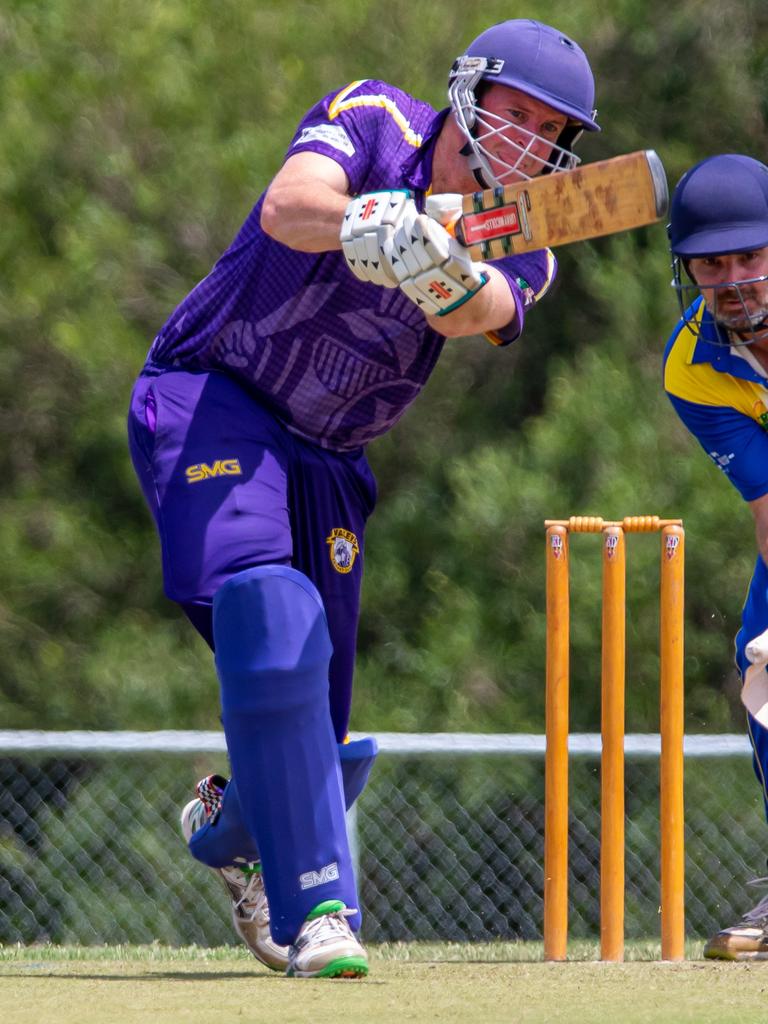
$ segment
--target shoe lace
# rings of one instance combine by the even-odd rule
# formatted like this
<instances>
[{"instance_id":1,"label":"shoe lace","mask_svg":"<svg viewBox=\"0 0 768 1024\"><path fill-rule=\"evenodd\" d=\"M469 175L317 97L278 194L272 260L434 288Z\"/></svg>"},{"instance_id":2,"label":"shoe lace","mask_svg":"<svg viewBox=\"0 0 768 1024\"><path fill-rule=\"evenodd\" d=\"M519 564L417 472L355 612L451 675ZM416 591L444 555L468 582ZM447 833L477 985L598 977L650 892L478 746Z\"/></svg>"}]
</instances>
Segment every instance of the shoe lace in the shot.
<instances>
[{"instance_id":1,"label":"shoe lace","mask_svg":"<svg viewBox=\"0 0 768 1024\"><path fill-rule=\"evenodd\" d=\"M768 924L768 892L766 892L756 905L745 913L743 919L746 922L764 925ZM747 884L751 886L768 886L768 877L763 877L749 881Z\"/></svg>"},{"instance_id":2,"label":"shoe lace","mask_svg":"<svg viewBox=\"0 0 768 1024\"><path fill-rule=\"evenodd\" d=\"M349 937L350 929L346 919L356 914L357 910L353 908L344 908L337 911L322 915L306 923L304 933L302 937L304 941L322 942L336 939L340 937Z\"/></svg>"},{"instance_id":3,"label":"shoe lace","mask_svg":"<svg viewBox=\"0 0 768 1024\"><path fill-rule=\"evenodd\" d=\"M253 864L246 864L242 866L236 864L229 869L230 877L235 873L235 884L243 890L234 901L235 908L242 911L245 916L252 920L260 913L265 924L269 922L269 909L260 869L254 868Z\"/></svg>"}]
</instances>

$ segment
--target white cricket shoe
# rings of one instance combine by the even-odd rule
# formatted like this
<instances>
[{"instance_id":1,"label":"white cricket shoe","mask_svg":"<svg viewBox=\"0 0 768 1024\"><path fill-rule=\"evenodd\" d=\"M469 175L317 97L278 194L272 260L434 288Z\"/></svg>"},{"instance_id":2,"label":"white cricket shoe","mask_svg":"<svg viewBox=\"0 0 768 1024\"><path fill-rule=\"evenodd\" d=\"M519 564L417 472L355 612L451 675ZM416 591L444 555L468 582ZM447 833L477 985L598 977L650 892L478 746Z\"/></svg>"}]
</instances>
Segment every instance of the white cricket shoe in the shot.
<instances>
[{"instance_id":1,"label":"white cricket shoe","mask_svg":"<svg viewBox=\"0 0 768 1024\"><path fill-rule=\"evenodd\" d=\"M721 930L707 942L704 948L704 957L711 959L734 960L768 960L768 892L752 909L746 912L738 924ZM768 880L764 878L748 884L765 884Z\"/></svg>"},{"instance_id":2,"label":"white cricket shoe","mask_svg":"<svg viewBox=\"0 0 768 1024\"><path fill-rule=\"evenodd\" d=\"M289 952L287 976L309 978L325 977L358 978L368 974L368 961L366 952L350 928L347 918L357 912L353 909L348 909L342 901L328 900L317 905L308 916Z\"/></svg>"},{"instance_id":3,"label":"white cricket shoe","mask_svg":"<svg viewBox=\"0 0 768 1024\"><path fill-rule=\"evenodd\" d=\"M222 879L232 900L232 921L235 931L257 960L274 971L285 971L289 960L289 947L279 945L271 938L269 908L259 862L238 861L224 868L212 868ZM210 776L200 782L197 787L198 797L187 804L181 814L181 829L186 841L205 823L216 808L215 795L218 791L219 801L227 780L219 776Z\"/></svg>"}]
</instances>

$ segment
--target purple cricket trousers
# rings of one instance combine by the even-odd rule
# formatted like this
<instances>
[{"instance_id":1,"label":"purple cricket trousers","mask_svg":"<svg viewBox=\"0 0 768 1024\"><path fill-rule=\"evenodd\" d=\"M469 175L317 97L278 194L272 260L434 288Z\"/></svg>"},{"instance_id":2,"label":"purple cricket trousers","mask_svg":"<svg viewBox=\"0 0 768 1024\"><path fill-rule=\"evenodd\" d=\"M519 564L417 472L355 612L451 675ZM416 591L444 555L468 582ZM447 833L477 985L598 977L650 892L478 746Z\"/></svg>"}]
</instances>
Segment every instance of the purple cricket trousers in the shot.
<instances>
[{"instance_id":1,"label":"purple cricket trousers","mask_svg":"<svg viewBox=\"0 0 768 1024\"><path fill-rule=\"evenodd\" d=\"M330 711L337 742L344 740L349 721L363 563L363 527L377 500L375 480L362 450L342 453L328 452L293 435L243 386L222 372L196 372L168 367L146 368L134 386L129 413L129 441L133 463L159 533L166 596L179 603L208 644L213 647L211 612L213 593L235 573L263 564L286 564L305 574L316 586L324 602L333 648L330 666Z\"/></svg>"}]
</instances>

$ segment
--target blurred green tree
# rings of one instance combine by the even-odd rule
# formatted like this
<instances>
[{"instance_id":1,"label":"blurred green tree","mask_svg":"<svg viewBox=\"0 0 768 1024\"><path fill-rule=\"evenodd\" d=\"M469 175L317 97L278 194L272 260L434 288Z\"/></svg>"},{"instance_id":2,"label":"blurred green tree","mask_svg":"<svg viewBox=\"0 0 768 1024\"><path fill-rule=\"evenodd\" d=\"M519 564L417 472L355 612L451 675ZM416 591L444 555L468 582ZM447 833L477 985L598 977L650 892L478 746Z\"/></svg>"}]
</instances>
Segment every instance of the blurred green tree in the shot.
<instances>
[{"instance_id":1,"label":"blurred green tree","mask_svg":"<svg viewBox=\"0 0 768 1024\"><path fill-rule=\"evenodd\" d=\"M0 13L0 415L2 425L0 533L5 569L0 590L0 718L7 727L215 727L217 720L216 682L205 647L162 594L157 544L129 465L124 423L128 394L152 336L178 301L208 270L278 166L301 113L324 93L359 77L382 77L443 107L447 70L454 56L487 25L510 16L509 5L492 0L476 10L458 3L393 0L385 9L369 0L227 2L215 8L196 0L102 4L90 0L8 0ZM660 390L659 355L675 317L663 227L561 251L559 288L531 318L522 342L499 352L477 338L450 343L424 396L391 435L370 448L382 498L370 528L355 728L539 730L543 721L543 517L580 512L610 515L655 511L683 516L688 529L688 714L691 729L741 727L730 647L755 550L749 513L677 423ZM576 0L567 7L543 0L519 5L513 13L555 23L583 43L596 70L602 136L582 140L587 161L646 146L658 149L673 183L687 165L714 151L766 151L768 12L763 0L737 0L726 8L685 0L671 8L657 0ZM631 549L630 726L639 729L655 725L655 547L640 537ZM574 570L574 727L595 728L598 670L597 558L585 537Z\"/></svg>"}]
</instances>

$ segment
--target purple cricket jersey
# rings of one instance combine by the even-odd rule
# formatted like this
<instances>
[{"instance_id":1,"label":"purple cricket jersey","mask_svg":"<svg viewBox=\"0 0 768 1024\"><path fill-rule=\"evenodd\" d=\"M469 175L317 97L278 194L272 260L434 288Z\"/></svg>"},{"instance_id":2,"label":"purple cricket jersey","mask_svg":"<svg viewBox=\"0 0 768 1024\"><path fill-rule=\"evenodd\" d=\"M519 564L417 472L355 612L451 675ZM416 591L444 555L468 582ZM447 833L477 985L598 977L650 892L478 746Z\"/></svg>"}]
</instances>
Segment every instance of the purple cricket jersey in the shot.
<instances>
[{"instance_id":1,"label":"purple cricket jersey","mask_svg":"<svg viewBox=\"0 0 768 1024\"><path fill-rule=\"evenodd\" d=\"M260 228L261 196L233 242L203 281L184 299L155 338L148 357L148 365L224 372L236 378L297 436L335 452L353 450L389 430L423 388L441 352L445 337L429 327L422 312L399 291L361 282L348 269L341 252L299 253L272 239ZM386 83L363 79L327 96L304 116L286 156L307 150L332 158L346 171L350 194L393 188L411 188L420 209L430 185L434 144L448 111L441 112ZM509 280L519 314L516 327L491 339L503 345L520 334L524 313L548 288L556 272L553 255L547 250L493 261Z\"/></svg>"}]
</instances>

